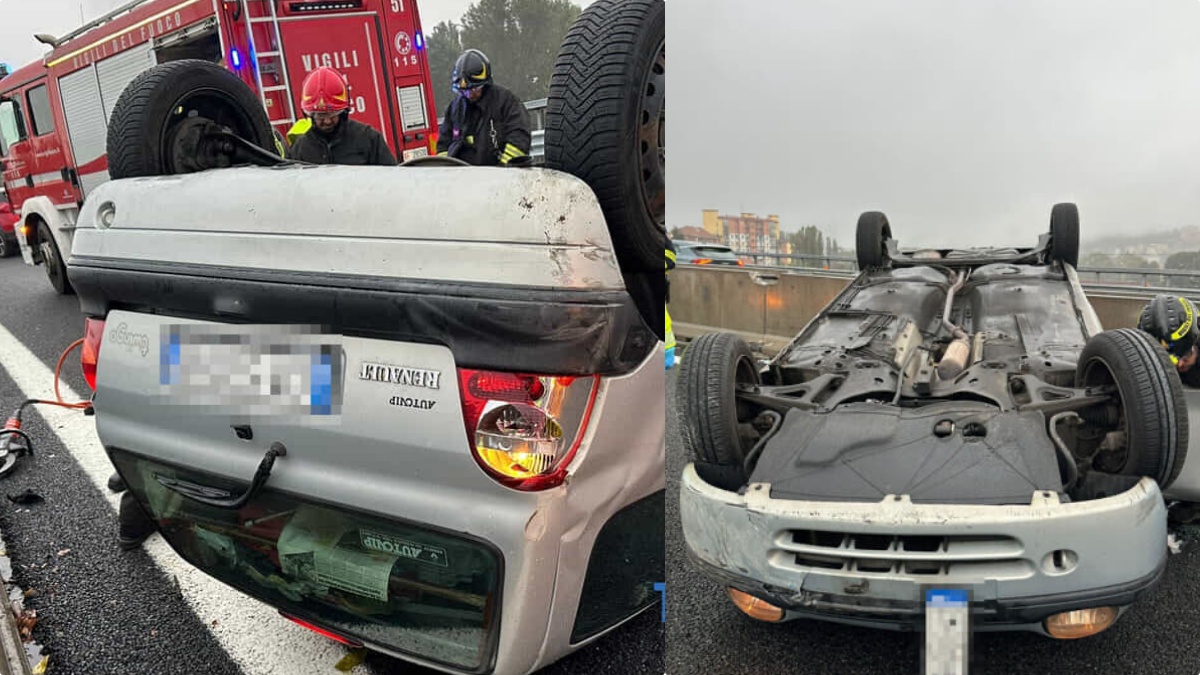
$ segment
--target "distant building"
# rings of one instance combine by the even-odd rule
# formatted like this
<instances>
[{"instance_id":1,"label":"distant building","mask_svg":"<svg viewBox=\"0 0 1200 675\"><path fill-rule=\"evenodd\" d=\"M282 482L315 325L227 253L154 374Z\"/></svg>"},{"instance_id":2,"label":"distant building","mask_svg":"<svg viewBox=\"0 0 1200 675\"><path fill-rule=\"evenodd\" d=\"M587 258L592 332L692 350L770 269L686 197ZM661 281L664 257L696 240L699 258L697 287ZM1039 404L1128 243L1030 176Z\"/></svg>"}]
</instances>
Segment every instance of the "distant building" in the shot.
<instances>
[{"instance_id":1,"label":"distant building","mask_svg":"<svg viewBox=\"0 0 1200 675\"><path fill-rule=\"evenodd\" d=\"M685 241L691 241L701 243L710 243L715 244L724 243L722 238L709 232L702 228L694 226L687 226L678 229L678 234L677 239Z\"/></svg>"},{"instance_id":2,"label":"distant building","mask_svg":"<svg viewBox=\"0 0 1200 675\"><path fill-rule=\"evenodd\" d=\"M750 213L743 213L739 215L720 215L716 209L706 209L702 211L704 230L718 237L727 245L736 251L751 253L780 253L780 233L779 216L773 214L762 218Z\"/></svg>"}]
</instances>

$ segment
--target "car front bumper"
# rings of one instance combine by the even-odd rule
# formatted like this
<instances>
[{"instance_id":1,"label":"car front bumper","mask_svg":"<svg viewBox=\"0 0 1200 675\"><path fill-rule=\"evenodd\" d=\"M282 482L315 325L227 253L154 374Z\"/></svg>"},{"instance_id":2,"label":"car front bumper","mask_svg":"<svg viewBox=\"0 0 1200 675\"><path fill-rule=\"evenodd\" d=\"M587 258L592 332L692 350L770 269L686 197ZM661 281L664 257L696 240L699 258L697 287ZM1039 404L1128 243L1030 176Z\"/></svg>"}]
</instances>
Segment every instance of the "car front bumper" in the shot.
<instances>
[{"instance_id":1,"label":"car front bumper","mask_svg":"<svg viewBox=\"0 0 1200 675\"><path fill-rule=\"evenodd\" d=\"M741 495L706 484L690 463L683 472L679 509L690 559L711 578L788 610L784 618L807 616L845 623L901 630L918 630L924 625L923 602L925 589L960 588L970 591L973 626L980 630L1032 630L1041 632L1044 619L1060 612L1100 606L1126 607L1156 584L1166 566L1166 508L1156 482L1145 478L1125 493L1086 502L1060 503L1054 493L1036 493L1025 506L914 504L907 497L890 495L879 503L772 500L769 483L750 484Z\"/></svg>"}]
</instances>

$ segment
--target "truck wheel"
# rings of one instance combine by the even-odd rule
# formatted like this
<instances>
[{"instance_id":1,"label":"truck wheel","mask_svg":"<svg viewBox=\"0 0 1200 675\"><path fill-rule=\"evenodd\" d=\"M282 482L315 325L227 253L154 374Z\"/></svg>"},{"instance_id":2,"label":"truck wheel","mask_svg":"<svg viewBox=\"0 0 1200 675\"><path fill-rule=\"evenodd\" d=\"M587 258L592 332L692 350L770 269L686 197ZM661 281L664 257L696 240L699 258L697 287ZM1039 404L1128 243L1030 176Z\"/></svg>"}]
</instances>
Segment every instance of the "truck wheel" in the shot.
<instances>
[{"instance_id":1,"label":"truck wheel","mask_svg":"<svg viewBox=\"0 0 1200 675\"><path fill-rule=\"evenodd\" d=\"M865 212L860 215L857 223L856 238L856 252L858 267L862 270L884 266L887 260L887 250L886 243L892 236L890 225L886 216L881 212Z\"/></svg>"},{"instance_id":2,"label":"truck wheel","mask_svg":"<svg viewBox=\"0 0 1200 675\"><path fill-rule=\"evenodd\" d=\"M38 235L38 243L47 277L58 295L67 295L73 293L73 289L67 277L67 269L49 227L44 223L39 223L37 227Z\"/></svg>"},{"instance_id":3,"label":"truck wheel","mask_svg":"<svg viewBox=\"0 0 1200 675\"><path fill-rule=\"evenodd\" d=\"M110 178L115 179L143 176L170 175L228 166L228 158L210 143L206 152L196 152L195 139L205 125L211 123L228 129L241 138L269 151L276 147L274 131L256 94L232 72L216 64L201 60L187 59L160 64L141 73L123 90L114 107L107 130L107 153Z\"/></svg>"},{"instance_id":4,"label":"truck wheel","mask_svg":"<svg viewBox=\"0 0 1200 675\"><path fill-rule=\"evenodd\" d=\"M1075 203L1060 203L1053 205L1050 224L1050 257L1052 261L1059 261L1077 267L1078 263L1080 240L1080 222L1078 209Z\"/></svg>"},{"instance_id":5,"label":"truck wheel","mask_svg":"<svg viewBox=\"0 0 1200 675\"><path fill-rule=\"evenodd\" d=\"M689 449L697 466L697 470L705 480L723 489L736 490L746 483L744 460L754 441L746 436L746 429L758 413L735 398L735 390L738 384L759 384L760 380L751 350L741 338L729 332L701 335L688 345L679 370L676 398L677 411L684 443Z\"/></svg>"},{"instance_id":6,"label":"truck wheel","mask_svg":"<svg viewBox=\"0 0 1200 675\"><path fill-rule=\"evenodd\" d=\"M662 272L667 235L665 225L665 5L664 0L596 0L582 12L566 35L558 54L548 93L545 135L545 167L571 173L585 181L596 194L605 216L621 268L628 272Z\"/></svg>"},{"instance_id":7,"label":"truck wheel","mask_svg":"<svg viewBox=\"0 0 1200 675\"><path fill-rule=\"evenodd\" d=\"M19 247L14 237L10 237L0 232L0 258L4 258L13 256L17 254L19 250Z\"/></svg>"},{"instance_id":8,"label":"truck wheel","mask_svg":"<svg viewBox=\"0 0 1200 675\"><path fill-rule=\"evenodd\" d=\"M1118 424L1110 430L1125 433L1125 444L1093 460L1093 466L1113 474L1152 477L1164 490L1173 483L1184 464L1188 448L1188 414L1181 383L1165 351L1147 334L1137 329L1123 328L1101 332L1090 338L1081 353L1077 367L1076 382L1078 387L1116 386L1120 400Z\"/></svg>"}]
</instances>

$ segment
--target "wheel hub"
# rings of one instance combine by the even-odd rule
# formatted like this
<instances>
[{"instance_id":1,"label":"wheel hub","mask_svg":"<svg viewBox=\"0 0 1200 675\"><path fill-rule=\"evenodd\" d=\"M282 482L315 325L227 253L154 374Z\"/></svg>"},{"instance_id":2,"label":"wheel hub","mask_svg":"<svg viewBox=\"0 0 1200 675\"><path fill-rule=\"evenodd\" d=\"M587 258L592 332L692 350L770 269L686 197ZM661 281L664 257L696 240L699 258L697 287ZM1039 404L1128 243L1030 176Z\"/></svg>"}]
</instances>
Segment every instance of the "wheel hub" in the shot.
<instances>
[{"instance_id":1,"label":"wheel hub","mask_svg":"<svg viewBox=\"0 0 1200 675\"><path fill-rule=\"evenodd\" d=\"M665 41L659 48L643 88L639 112L638 155L638 169L641 180L643 201L652 220L665 230Z\"/></svg>"}]
</instances>

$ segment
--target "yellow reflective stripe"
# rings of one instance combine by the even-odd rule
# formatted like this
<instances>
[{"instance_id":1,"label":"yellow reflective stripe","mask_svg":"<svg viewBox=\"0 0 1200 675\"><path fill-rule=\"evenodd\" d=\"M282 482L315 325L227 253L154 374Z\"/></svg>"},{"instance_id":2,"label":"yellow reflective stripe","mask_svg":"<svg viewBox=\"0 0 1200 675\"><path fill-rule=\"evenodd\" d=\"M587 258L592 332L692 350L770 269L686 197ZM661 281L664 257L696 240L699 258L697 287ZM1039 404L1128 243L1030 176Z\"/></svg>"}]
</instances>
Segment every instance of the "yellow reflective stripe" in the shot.
<instances>
[{"instance_id":1,"label":"yellow reflective stripe","mask_svg":"<svg viewBox=\"0 0 1200 675\"><path fill-rule=\"evenodd\" d=\"M436 154L439 156L448 156L448 152L446 151L444 151Z\"/></svg>"},{"instance_id":2,"label":"yellow reflective stripe","mask_svg":"<svg viewBox=\"0 0 1200 675\"><path fill-rule=\"evenodd\" d=\"M307 133L311 127L311 120L306 117L297 121L289 130L286 135L287 139L289 143L294 143L297 138Z\"/></svg>"},{"instance_id":3,"label":"yellow reflective stripe","mask_svg":"<svg viewBox=\"0 0 1200 675\"><path fill-rule=\"evenodd\" d=\"M1191 329L1194 319L1194 315L1191 303L1183 298L1178 299L1183 308L1186 316L1184 323L1180 327L1171 337L1172 341L1178 340L1185 336Z\"/></svg>"},{"instance_id":4,"label":"yellow reflective stripe","mask_svg":"<svg viewBox=\"0 0 1200 675\"><path fill-rule=\"evenodd\" d=\"M510 143L505 146L503 153L506 157L513 158L524 156L526 154L514 145Z\"/></svg>"}]
</instances>

